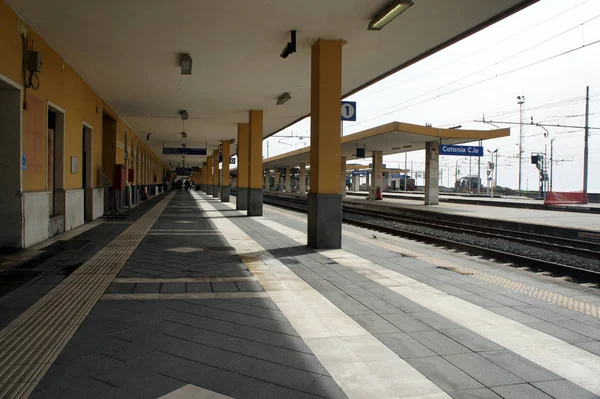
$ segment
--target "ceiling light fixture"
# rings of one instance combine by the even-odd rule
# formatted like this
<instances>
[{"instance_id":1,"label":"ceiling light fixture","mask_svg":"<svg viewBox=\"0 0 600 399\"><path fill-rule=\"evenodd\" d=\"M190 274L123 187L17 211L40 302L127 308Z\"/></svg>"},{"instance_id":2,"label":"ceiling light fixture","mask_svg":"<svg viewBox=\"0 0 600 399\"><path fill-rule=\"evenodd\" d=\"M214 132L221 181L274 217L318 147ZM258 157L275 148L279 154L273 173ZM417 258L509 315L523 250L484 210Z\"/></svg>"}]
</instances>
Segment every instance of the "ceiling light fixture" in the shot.
<instances>
[{"instance_id":1,"label":"ceiling light fixture","mask_svg":"<svg viewBox=\"0 0 600 399\"><path fill-rule=\"evenodd\" d=\"M189 116L187 111L186 110L182 110L181 109L180 114L182 120L187 120Z\"/></svg>"},{"instance_id":2,"label":"ceiling light fixture","mask_svg":"<svg viewBox=\"0 0 600 399\"><path fill-rule=\"evenodd\" d=\"M292 30L291 33L291 41L287 43L280 55L282 58L286 58L291 54L296 52L296 30Z\"/></svg>"},{"instance_id":3,"label":"ceiling light fixture","mask_svg":"<svg viewBox=\"0 0 600 399\"><path fill-rule=\"evenodd\" d=\"M187 133L183 131L184 132L181 132L182 139L183 138L187 138Z\"/></svg>"},{"instance_id":4,"label":"ceiling light fixture","mask_svg":"<svg viewBox=\"0 0 600 399\"><path fill-rule=\"evenodd\" d=\"M189 53L182 53L181 52L180 57L181 75L191 75L192 73L192 59Z\"/></svg>"},{"instance_id":5,"label":"ceiling light fixture","mask_svg":"<svg viewBox=\"0 0 600 399\"><path fill-rule=\"evenodd\" d=\"M414 4L412 0L394 0L387 6L383 9L373 18L368 27L368 30L381 30L394 19L405 11Z\"/></svg>"},{"instance_id":6,"label":"ceiling light fixture","mask_svg":"<svg viewBox=\"0 0 600 399\"><path fill-rule=\"evenodd\" d=\"M282 105L284 104L291 99L291 97L290 93L286 92L279 96L277 101L277 105Z\"/></svg>"}]
</instances>

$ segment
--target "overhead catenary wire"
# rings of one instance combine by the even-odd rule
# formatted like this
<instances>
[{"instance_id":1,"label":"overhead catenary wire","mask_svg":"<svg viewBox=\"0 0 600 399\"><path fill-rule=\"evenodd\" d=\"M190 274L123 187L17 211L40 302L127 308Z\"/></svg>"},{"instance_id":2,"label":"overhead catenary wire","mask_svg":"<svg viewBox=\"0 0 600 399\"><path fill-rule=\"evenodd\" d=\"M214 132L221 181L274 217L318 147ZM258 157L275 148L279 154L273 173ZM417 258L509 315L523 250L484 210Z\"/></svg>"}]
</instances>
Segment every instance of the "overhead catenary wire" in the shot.
<instances>
[{"instance_id":1,"label":"overhead catenary wire","mask_svg":"<svg viewBox=\"0 0 600 399\"><path fill-rule=\"evenodd\" d=\"M565 51L551 56L525 65L478 81L437 95L412 104L407 105L403 107L392 110L383 114L372 117L363 121L353 124L348 128L351 128L378 118L406 109L440 98L477 85L493 79L507 75L527 68L571 53L594 45L600 43L600 39Z\"/></svg>"}]
</instances>

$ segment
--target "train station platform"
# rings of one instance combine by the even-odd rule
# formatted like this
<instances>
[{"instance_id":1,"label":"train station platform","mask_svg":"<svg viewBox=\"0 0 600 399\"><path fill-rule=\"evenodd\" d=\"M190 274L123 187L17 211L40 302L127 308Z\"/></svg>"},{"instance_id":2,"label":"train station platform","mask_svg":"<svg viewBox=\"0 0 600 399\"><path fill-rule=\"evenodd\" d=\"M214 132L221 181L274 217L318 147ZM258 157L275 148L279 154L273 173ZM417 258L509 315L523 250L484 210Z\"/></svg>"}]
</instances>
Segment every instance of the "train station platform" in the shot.
<instances>
[{"instance_id":1,"label":"train station platform","mask_svg":"<svg viewBox=\"0 0 600 399\"><path fill-rule=\"evenodd\" d=\"M595 232L600 233L600 214L594 213L583 213L575 211L562 211L520 208L509 206L504 206L502 202L498 202L497 206L465 203L442 202L437 205L428 205L412 200L386 197L382 200L369 200L355 196L346 196L343 201L355 204L367 204L402 210L417 211L425 211L445 215L451 215L525 224L530 224ZM596 238L600 239L600 235Z\"/></svg>"},{"instance_id":2,"label":"train station platform","mask_svg":"<svg viewBox=\"0 0 600 399\"><path fill-rule=\"evenodd\" d=\"M233 205L199 192L179 191L160 195L133 209L125 221L101 221L87 230L54 242L38 255L1 273L16 273L11 286L6 279L0 306L12 315L2 320L0 335L0 397L65 398L451 398L600 398L600 293L594 288L478 259L396 237L343 225L343 249L316 250L306 247L306 216L265 205L263 217L248 217Z\"/></svg>"},{"instance_id":3,"label":"train station platform","mask_svg":"<svg viewBox=\"0 0 600 399\"><path fill-rule=\"evenodd\" d=\"M445 202L494 206L533 209L595 213L600 213L600 203L576 204L566 204L545 206L543 200L513 196L495 196L493 199L488 196L450 193L440 193L440 202ZM416 201L423 200L423 193L399 192L383 192L383 198L409 200ZM347 195L367 197L369 193L366 191L350 191Z\"/></svg>"}]
</instances>

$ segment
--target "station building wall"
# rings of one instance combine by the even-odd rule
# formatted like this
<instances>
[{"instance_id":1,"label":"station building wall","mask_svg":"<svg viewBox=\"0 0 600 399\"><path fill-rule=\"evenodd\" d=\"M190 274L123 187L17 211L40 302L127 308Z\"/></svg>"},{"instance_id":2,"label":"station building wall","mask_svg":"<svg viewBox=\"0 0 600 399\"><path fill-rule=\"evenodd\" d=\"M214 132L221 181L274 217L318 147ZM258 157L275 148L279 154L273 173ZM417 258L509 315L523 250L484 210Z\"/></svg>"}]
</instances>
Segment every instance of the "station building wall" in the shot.
<instances>
[{"instance_id":1,"label":"station building wall","mask_svg":"<svg viewBox=\"0 0 600 399\"><path fill-rule=\"evenodd\" d=\"M21 163L25 155L25 167L15 163L15 157L10 158L5 172L1 175L4 180L18 181L17 186L2 191L2 203L20 203L20 223L14 223L14 231L7 232L8 238L0 234L0 251L28 247L46 239L56 233L74 228L84 223L84 208L88 210L88 221L103 215L106 188L112 180L112 168L115 163L127 163L128 167L134 169L134 181L128 183L133 186L154 184L153 175L157 175L157 184L162 183L162 170L166 166L123 120L96 94L67 62L58 54L2 0L0 1L0 84L8 83L20 91L21 102L28 105L20 108L21 124L20 131L0 131L2 135L15 134L12 138L3 137L4 141L19 140L21 147ZM38 73L39 89L23 89L22 66L23 42L20 34L24 27L27 31L28 49L40 52L43 58L42 72ZM59 159L49 160L48 109L56 111L61 115L57 122L65 127L54 139ZM82 184L83 126L91 130L91 139L87 146L87 183L85 188ZM50 161L60 166L52 183L57 190L51 190L49 177L53 175ZM116 128L107 130L103 120L104 114L116 121ZM84 203L84 197L88 198L89 206ZM127 161L125 157L125 146L128 150ZM10 209L11 215L15 214L15 209ZM20 201L15 201L14 196L20 197ZM0 164L7 160L0 159Z\"/></svg>"}]
</instances>

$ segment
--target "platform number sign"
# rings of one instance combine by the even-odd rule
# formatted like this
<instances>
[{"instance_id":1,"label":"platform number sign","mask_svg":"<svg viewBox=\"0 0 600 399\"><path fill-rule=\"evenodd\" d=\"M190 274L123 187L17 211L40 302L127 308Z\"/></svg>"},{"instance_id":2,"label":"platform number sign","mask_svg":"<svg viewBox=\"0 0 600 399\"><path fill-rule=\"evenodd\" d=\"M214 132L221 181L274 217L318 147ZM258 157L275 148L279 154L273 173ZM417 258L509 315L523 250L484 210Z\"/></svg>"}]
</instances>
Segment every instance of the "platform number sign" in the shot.
<instances>
[{"instance_id":1,"label":"platform number sign","mask_svg":"<svg viewBox=\"0 0 600 399\"><path fill-rule=\"evenodd\" d=\"M346 101L342 101L341 106L341 120L344 121L356 121L356 102Z\"/></svg>"}]
</instances>

